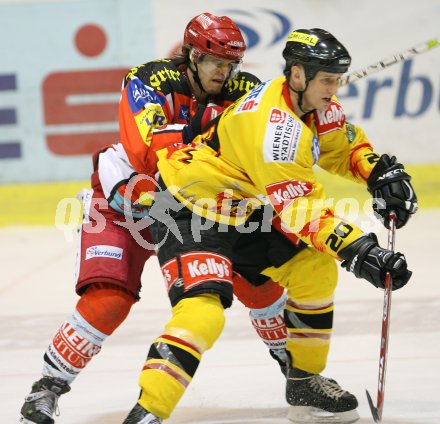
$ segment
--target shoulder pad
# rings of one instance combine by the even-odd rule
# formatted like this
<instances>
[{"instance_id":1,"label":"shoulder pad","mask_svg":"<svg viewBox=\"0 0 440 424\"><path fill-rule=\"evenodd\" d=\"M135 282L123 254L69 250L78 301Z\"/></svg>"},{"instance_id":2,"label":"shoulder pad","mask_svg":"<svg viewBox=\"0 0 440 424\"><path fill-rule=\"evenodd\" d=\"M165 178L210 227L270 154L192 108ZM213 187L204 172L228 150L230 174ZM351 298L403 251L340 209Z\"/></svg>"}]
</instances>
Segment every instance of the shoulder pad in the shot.
<instances>
[{"instance_id":1,"label":"shoulder pad","mask_svg":"<svg viewBox=\"0 0 440 424\"><path fill-rule=\"evenodd\" d=\"M254 82L256 86L257 85L261 83L261 81L258 77L253 74L246 72L243 71L239 72L236 78L233 79L244 79L247 81Z\"/></svg>"},{"instance_id":2,"label":"shoulder pad","mask_svg":"<svg viewBox=\"0 0 440 424\"><path fill-rule=\"evenodd\" d=\"M237 100L252 89L261 83L260 79L254 75L247 72L240 72L237 77L231 80L226 83L224 88L225 96L225 100L228 101L233 102Z\"/></svg>"},{"instance_id":3,"label":"shoulder pad","mask_svg":"<svg viewBox=\"0 0 440 424\"><path fill-rule=\"evenodd\" d=\"M138 78L146 85L165 94L174 93L185 93L190 92L189 85L185 77L174 62L170 59L159 59L142 64L130 70L125 77L125 84L134 77Z\"/></svg>"}]
</instances>

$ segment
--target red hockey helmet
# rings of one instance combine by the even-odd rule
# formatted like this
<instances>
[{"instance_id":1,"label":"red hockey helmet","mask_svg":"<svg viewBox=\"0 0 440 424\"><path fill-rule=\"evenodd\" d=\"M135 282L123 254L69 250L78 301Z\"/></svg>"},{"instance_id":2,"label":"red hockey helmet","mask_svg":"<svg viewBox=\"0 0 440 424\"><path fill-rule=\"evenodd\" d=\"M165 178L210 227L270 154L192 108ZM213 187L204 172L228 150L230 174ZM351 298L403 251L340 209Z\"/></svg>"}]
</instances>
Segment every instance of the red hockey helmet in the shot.
<instances>
[{"instance_id":1,"label":"red hockey helmet","mask_svg":"<svg viewBox=\"0 0 440 424\"><path fill-rule=\"evenodd\" d=\"M204 54L209 54L224 59L239 62L242 60L246 47L243 37L237 25L228 16L216 16L208 12L205 12L191 19L186 28L184 34L184 45L188 48L194 48L194 52L193 57L197 60Z\"/></svg>"}]
</instances>

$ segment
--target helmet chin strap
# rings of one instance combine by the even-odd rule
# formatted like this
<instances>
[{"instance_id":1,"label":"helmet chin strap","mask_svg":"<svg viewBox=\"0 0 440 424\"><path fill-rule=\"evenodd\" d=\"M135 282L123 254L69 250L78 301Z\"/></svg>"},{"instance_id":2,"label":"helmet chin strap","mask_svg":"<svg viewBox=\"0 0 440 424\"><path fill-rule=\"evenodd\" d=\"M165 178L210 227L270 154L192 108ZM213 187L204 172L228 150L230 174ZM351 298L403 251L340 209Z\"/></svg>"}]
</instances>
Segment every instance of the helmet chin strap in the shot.
<instances>
[{"instance_id":1,"label":"helmet chin strap","mask_svg":"<svg viewBox=\"0 0 440 424\"><path fill-rule=\"evenodd\" d=\"M302 90L296 90L291 86L290 81L290 72L287 76L287 81L289 89L298 95L298 106L301 111L305 114L312 112L314 109L309 110L307 111L303 109L303 96L306 91L308 88L310 81L314 78L315 74L313 71L308 71L304 68L305 76L305 88Z\"/></svg>"},{"instance_id":2,"label":"helmet chin strap","mask_svg":"<svg viewBox=\"0 0 440 424\"><path fill-rule=\"evenodd\" d=\"M299 91L294 89L291 85L289 80L287 81L289 89L298 95L298 106L301 111L305 114L310 112L314 109L308 111L304 110L303 107L303 96L308 87L310 81L306 80L306 85L304 89L304 90Z\"/></svg>"},{"instance_id":3,"label":"helmet chin strap","mask_svg":"<svg viewBox=\"0 0 440 424\"><path fill-rule=\"evenodd\" d=\"M299 91L295 90L291 85L289 80L288 82L288 86L290 90L297 94L298 98L298 106L303 113L307 113L303 110L302 106L303 96L305 90ZM306 84L306 88L307 90L307 86Z\"/></svg>"}]
</instances>

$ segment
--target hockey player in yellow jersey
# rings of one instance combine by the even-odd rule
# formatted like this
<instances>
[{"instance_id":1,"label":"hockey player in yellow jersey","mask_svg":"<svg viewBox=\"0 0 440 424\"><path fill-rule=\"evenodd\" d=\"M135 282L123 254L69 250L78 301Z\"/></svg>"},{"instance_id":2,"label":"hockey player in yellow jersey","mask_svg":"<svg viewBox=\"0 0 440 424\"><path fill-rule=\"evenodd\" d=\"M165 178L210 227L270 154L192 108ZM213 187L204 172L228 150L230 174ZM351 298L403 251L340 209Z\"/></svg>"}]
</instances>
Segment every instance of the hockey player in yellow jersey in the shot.
<instances>
[{"instance_id":1,"label":"hockey player in yellow jersey","mask_svg":"<svg viewBox=\"0 0 440 424\"><path fill-rule=\"evenodd\" d=\"M352 423L358 419L356 397L344 389L334 380L320 376L326 365L332 327L333 297L337 278L332 264L337 260L349 271L383 289L386 272L392 274L393 290L403 287L411 277L404 255L380 247L375 233L368 234L324 205L326 198L324 188L316 179L312 168L316 164L331 173L365 184L375 198L374 209L387 227L389 212L397 213L397 227L402 228L417 209L417 200L408 174L395 158L375 153L363 130L345 119L344 110L335 96L340 78L348 69L351 59L345 47L327 31L316 29L294 31L289 35L283 54L286 64L284 76L260 84L213 120L204 133L187 146L177 145L159 151L160 188L150 214L155 220L153 235L172 306L172 317L161 336L152 343L140 379L141 392L139 400L123 423L159 423L170 416L196 371L204 351L212 347L224 327L224 308L231 306L233 291L232 275L233 269L232 249L240 233L253 230L247 220L256 208L263 208L269 219L276 213L286 230L310 245L282 265L263 272L286 288L288 297L284 317L289 332L286 346L293 360L287 374L286 399L289 405L289 419L296 423ZM319 269L323 277L311 281L302 276Z\"/></svg>"}]
</instances>

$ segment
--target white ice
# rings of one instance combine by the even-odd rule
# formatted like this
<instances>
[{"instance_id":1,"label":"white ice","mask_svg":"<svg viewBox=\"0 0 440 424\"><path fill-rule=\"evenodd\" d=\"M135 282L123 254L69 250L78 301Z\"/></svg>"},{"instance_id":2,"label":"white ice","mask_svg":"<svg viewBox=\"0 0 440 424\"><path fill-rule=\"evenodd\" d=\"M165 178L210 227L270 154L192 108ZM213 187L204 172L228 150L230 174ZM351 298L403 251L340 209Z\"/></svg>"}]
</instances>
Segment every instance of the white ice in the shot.
<instances>
[{"instance_id":1,"label":"white ice","mask_svg":"<svg viewBox=\"0 0 440 424\"><path fill-rule=\"evenodd\" d=\"M61 230L49 228L3 228L0 234L0 423L17 424L24 396L29 392L32 382L39 378L44 352L49 341L59 326L72 311L77 299L73 289L76 242L67 242ZM440 264L439 229L440 211L420 211L405 228L397 232L396 249L405 253L414 275L409 284L401 290L393 293L383 424L440 424ZM244 307L236 303L227 312L227 324L224 332L211 351L207 352L192 382L173 415L166 423L234 424L287 423L282 374L253 330ZM138 376L150 343L161 331L169 316L169 306L156 258L148 262L144 272L142 298L126 321L105 343L102 351L76 380L70 393L62 397L59 404L61 414L56 420L57 424L121 423L138 397ZM373 423L365 394L365 388L376 398L383 292L341 269L336 301L335 325L328 365L324 374L335 379L359 398L360 424ZM381 243L386 246L386 232L381 232Z\"/></svg>"}]
</instances>

